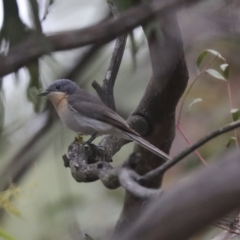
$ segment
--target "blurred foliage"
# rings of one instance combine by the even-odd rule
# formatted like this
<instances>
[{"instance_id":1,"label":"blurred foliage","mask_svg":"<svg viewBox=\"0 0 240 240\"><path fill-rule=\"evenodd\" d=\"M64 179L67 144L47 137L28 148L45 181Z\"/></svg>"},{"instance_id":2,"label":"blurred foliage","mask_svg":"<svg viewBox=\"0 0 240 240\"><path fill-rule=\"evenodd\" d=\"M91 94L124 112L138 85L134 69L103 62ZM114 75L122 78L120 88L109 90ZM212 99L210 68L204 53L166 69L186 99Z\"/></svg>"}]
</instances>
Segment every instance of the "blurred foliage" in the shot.
<instances>
[{"instance_id":1,"label":"blurred foliage","mask_svg":"<svg viewBox=\"0 0 240 240\"><path fill-rule=\"evenodd\" d=\"M51 136L53 139L46 149L37 156L43 156L26 172L22 184L36 180L37 184L30 197L19 199L19 186L0 193L0 206L10 212L1 222L0 236L6 239L10 233L18 239L31 240L76 239L75 232L79 237L79 231L83 239L86 232L89 239L107 239L111 232L120 214L125 192L121 189L113 191L106 190L100 182L88 184L81 184L74 182L69 171L63 168L61 157L66 151L75 134L62 128L59 122L41 140L48 143ZM239 3L235 1L212 0L189 9L182 9L179 13L179 19L190 77L189 85L199 76L193 87L187 96L183 106L181 122L181 126L190 141L194 142L208 133L226 124L239 118L240 59L239 20ZM74 70L74 80L82 84L92 92L91 83L93 79L103 79L112 52L112 43L105 48L79 71L76 59L80 59L86 49L78 49L52 54L28 65L28 71L20 70L17 74L4 77L1 83L3 91L0 100L0 130L3 123L2 130L4 137L0 138L0 169L4 170L11 160L31 137L35 135L46 120L45 115L36 117L36 111L40 110L41 104L36 96L37 89L48 85L52 80L64 76ZM94 24L104 17L108 9L106 2L102 0L83 1L75 0L64 1L4 0L3 5L4 18L0 34L0 40L2 44L2 54L7 54L8 49L18 44L31 34L36 34L40 44L50 48L41 32L47 33L85 27ZM160 38L164 35L155 21L145 27L145 36L139 27L130 36L116 83L115 96L118 111L126 116L133 111L140 100L151 76L151 69L146 38L154 29ZM234 148L239 137L238 129L236 138L232 132L213 140L199 149L200 154L209 162L217 160L227 148ZM165 187L173 184L202 165L195 154L191 154L188 158L170 170L163 179ZM170 155L174 156L188 146L180 134L176 131L176 137ZM114 158L114 165L120 165L131 150L133 146L126 145ZM194 239L210 239L222 230L210 228ZM140 1L117 1L121 12ZM37 140L36 143L26 156L35 154L34 148L39 149L44 144ZM228 91L229 85L231 89L232 108L230 110ZM21 218L13 217L11 213L18 214L23 213ZM220 78L225 81L216 81ZM212 61L211 66L207 65Z\"/></svg>"},{"instance_id":2,"label":"blurred foliage","mask_svg":"<svg viewBox=\"0 0 240 240\"><path fill-rule=\"evenodd\" d=\"M20 210L12 204L12 200L16 200L19 195L19 188L13 185L9 185L11 186L6 190L2 192L0 192L0 208L1 208L14 215L19 217L21 214Z\"/></svg>"},{"instance_id":3,"label":"blurred foliage","mask_svg":"<svg viewBox=\"0 0 240 240\"><path fill-rule=\"evenodd\" d=\"M31 35L37 34L39 39L42 39L41 43L46 45L47 48L47 41L43 42L44 36L42 33L42 29L40 20L39 15L38 2L35 0L29 0L29 5L31 6L30 13L32 22L35 29L30 29L32 28L26 26L22 21L19 15L19 7L16 0L3 0L3 7L4 17L2 27L0 33L0 38L1 52L7 55L8 50L20 43L25 39ZM27 95L29 100L34 104L34 108L36 112L39 112L41 103L40 101L36 101L32 95L33 89L38 89L42 87L39 71L39 60L30 63L26 66L28 70L30 76L29 83L27 90ZM18 75L16 72L16 80L18 80Z\"/></svg>"},{"instance_id":4,"label":"blurred foliage","mask_svg":"<svg viewBox=\"0 0 240 240\"><path fill-rule=\"evenodd\" d=\"M5 240L15 240L17 239L13 237L3 229L0 227L0 237L4 239Z\"/></svg>"}]
</instances>

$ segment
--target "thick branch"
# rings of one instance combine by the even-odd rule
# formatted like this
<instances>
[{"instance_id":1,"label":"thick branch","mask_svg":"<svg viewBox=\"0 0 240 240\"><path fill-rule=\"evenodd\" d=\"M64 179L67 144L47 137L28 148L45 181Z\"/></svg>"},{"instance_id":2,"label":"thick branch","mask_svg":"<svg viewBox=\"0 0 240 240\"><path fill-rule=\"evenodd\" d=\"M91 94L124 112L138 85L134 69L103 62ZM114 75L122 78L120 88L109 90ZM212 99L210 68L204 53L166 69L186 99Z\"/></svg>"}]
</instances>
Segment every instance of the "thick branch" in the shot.
<instances>
[{"instance_id":1,"label":"thick branch","mask_svg":"<svg viewBox=\"0 0 240 240\"><path fill-rule=\"evenodd\" d=\"M228 155L224 158L224 161L212 167L205 168L197 174L196 173L190 178L177 184L172 188L163 192L165 193L158 198L153 199L145 209L143 210L141 215L134 224L130 225L116 236L115 236L114 240L130 240L134 239L145 240L147 235L147 240L155 240L159 239L163 240L174 239L183 240L188 239L193 235L214 221L240 206L240 154L235 152Z\"/></svg>"},{"instance_id":2,"label":"thick branch","mask_svg":"<svg viewBox=\"0 0 240 240\"><path fill-rule=\"evenodd\" d=\"M186 2L190 4L199 2L201 0L195 0L181 1L173 0L166 5L160 1L156 4L154 3L144 4L141 6L131 9L124 13L116 19L107 21L103 23L97 24L94 26L83 29L70 31L52 35L46 37L46 41L49 44L42 44L41 38L39 41L39 36L33 35L9 51L8 56L0 58L0 77L15 71L32 61L44 55L54 51L62 51L95 43L102 44L109 42L118 36L128 32L140 25L145 23L153 18L156 13L165 13L170 10L185 6Z\"/></svg>"},{"instance_id":3,"label":"thick branch","mask_svg":"<svg viewBox=\"0 0 240 240\"><path fill-rule=\"evenodd\" d=\"M68 154L63 156L64 163L65 167L70 167L72 175L75 180L79 182L91 182L100 179L107 188L112 189L118 188L120 186L124 187L127 191L136 196L144 199L158 196L161 192L160 190L148 189L142 186L136 181L139 176L130 168L133 166L139 161L141 155L133 153L121 168L113 168L108 161L103 160L104 158L104 151L99 152L99 148L92 144L82 143L75 141L69 146ZM96 155L100 157L97 160L95 157ZM91 160L94 156L94 162Z\"/></svg>"},{"instance_id":4,"label":"thick branch","mask_svg":"<svg viewBox=\"0 0 240 240\"><path fill-rule=\"evenodd\" d=\"M188 76L184 55L180 31L175 14L168 12L158 16L160 16L157 23L155 23L156 28L148 30L149 26L144 26L144 27L148 41L152 65L153 75L151 80L139 105L133 114L133 116L140 116L146 120L151 130L145 135L145 139L165 152L168 153L175 135L175 108L187 84ZM121 232L132 222L139 218L139 214L141 214L143 205L146 206L145 202L141 199L137 198L131 194L127 193L123 210L114 233L113 238ZM142 160L135 168L138 174L142 175L159 166L164 161L159 160L159 158L148 151L136 145L136 150L142 154ZM158 176L143 185L149 188L157 188L160 186L162 176ZM158 34L160 30L161 35Z\"/></svg>"}]
</instances>

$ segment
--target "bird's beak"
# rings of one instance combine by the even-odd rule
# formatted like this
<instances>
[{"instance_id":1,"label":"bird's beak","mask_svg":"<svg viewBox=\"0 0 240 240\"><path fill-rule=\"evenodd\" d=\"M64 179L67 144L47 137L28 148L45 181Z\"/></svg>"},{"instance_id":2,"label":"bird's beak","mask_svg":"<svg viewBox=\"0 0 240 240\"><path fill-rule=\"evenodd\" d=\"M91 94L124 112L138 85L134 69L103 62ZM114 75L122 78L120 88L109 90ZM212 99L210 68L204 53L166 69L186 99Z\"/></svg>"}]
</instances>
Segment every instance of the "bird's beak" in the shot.
<instances>
[{"instance_id":1,"label":"bird's beak","mask_svg":"<svg viewBox=\"0 0 240 240\"><path fill-rule=\"evenodd\" d=\"M50 92L46 90L42 92L41 92L38 94L36 95L41 96L47 96L49 93Z\"/></svg>"}]
</instances>

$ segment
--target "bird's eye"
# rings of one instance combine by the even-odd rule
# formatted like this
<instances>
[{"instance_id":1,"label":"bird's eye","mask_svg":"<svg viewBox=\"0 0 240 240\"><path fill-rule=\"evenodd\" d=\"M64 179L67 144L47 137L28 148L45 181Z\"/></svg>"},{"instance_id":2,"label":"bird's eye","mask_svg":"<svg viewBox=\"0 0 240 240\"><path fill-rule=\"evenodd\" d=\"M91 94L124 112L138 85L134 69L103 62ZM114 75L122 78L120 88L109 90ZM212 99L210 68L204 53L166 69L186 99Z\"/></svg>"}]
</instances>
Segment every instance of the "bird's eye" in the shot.
<instances>
[{"instance_id":1,"label":"bird's eye","mask_svg":"<svg viewBox=\"0 0 240 240\"><path fill-rule=\"evenodd\" d=\"M58 90L62 89L61 88L61 85L56 85L55 89Z\"/></svg>"}]
</instances>

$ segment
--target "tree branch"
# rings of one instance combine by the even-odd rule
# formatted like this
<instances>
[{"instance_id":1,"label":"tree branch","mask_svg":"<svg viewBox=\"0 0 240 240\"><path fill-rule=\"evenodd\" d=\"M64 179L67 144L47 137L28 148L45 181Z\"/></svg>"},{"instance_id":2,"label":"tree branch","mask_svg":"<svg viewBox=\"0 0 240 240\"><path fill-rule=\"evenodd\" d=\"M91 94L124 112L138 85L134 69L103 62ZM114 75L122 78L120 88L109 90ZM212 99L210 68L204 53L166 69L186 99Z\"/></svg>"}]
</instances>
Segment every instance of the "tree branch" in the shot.
<instances>
[{"instance_id":1,"label":"tree branch","mask_svg":"<svg viewBox=\"0 0 240 240\"><path fill-rule=\"evenodd\" d=\"M109 107L114 110L116 109L115 104L113 90L114 92L114 85L122 59L126 43L127 37L127 35L124 35L117 38L112 56L109 67L106 74L104 81L103 79L103 84L102 88L95 80L92 85L97 92L103 102Z\"/></svg>"},{"instance_id":2,"label":"tree branch","mask_svg":"<svg viewBox=\"0 0 240 240\"><path fill-rule=\"evenodd\" d=\"M154 18L155 14L165 13L189 4L194 4L204 0L191 0L183 1L171 0L167 5L161 1L157 3L148 3L128 10L116 19L107 21L103 23L97 24L94 26L78 30L69 31L47 36L45 40L49 44L42 44L42 40L34 34L21 43L11 49L6 57L0 57L0 77L16 71L30 62L37 59L42 56L51 52L56 51L68 50L74 48L96 43L100 44L104 44L114 39L118 36L128 32L140 25L145 23Z\"/></svg>"},{"instance_id":3,"label":"tree branch","mask_svg":"<svg viewBox=\"0 0 240 240\"><path fill-rule=\"evenodd\" d=\"M175 108L187 84L188 76L182 43L181 35L175 13L166 12L158 15L157 21L153 23L155 27L144 25L145 34L147 38L148 42L153 73L152 78L138 107L132 115L142 117L147 123L149 127L149 131L143 136L146 140L165 152L168 153L175 135ZM148 201L140 199L129 193L126 193L125 201L121 216L118 222L113 235L113 239L118 235L132 222L136 221L142 213L142 207L147 205ZM135 169L138 174L142 175L157 167L164 162L158 157L139 146L135 146L135 151L140 152L142 156L141 160ZM162 176L158 176L145 184L144 187L151 188L160 188ZM163 1L150 1L156 4Z\"/></svg>"},{"instance_id":4,"label":"tree branch","mask_svg":"<svg viewBox=\"0 0 240 240\"><path fill-rule=\"evenodd\" d=\"M115 45L109 67L106 73L105 79L103 80L103 84L101 87L95 80L92 84L92 85L97 92L101 99L105 104L107 106L114 110L116 110L114 97L114 86L118 72L122 59L125 48L127 38L127 34L125 34L121 36L118 36L116 40ZM115 18L119 17L119 12L116 5L114 1L110 1L108 0L107 2L110 10Z\"/></svg>"},{"instance_id":5,"label":"tree branch","mask_svg":"<svg viewBox=\"0 0 240 240\"><path fill-rule=\"evenodd\" d=\"M104 151L99 152L99 148L92 144L82 143L77 142L79 141L74 141L69 147L68 154L63 156L64 166L70 168L73 178L78 182L91 182L100 179L105 186L110 189L115 189L121 186L125 188L129 192L135 196L144 199L158 196L162 191L159 190L149 189L139 185L139 183L135 180L139 177L130 167L136 164L140 159L140 155L135 153L131 154L129 158L123 165L123 167L113 168L108 161L104 160ZM96 159L96 154L100 158ZM94 157L94 163L92 158L92 157Z\"/></svg>"},{"instance_id":6,"label":"tree branch","mask_svg":"<svg viewBox=\"0 0 240 240\"><path fill-rule=\"evenodd\" d=\"M136 197L143 199L147 199L151 198L156 197L163 193L163 191L161 190L152 189L141 186L137 181L138 176L135 171L124 168L122 168L119 172L119 181L122 187L124 187L127 191L129 193Z\"/></svg>"},{"instance_id":7,"label":"tree branch","mask_svg":"<svg viewBox=\"0 0 240 240\"><path fill-rule=\"evenodd\" d=\"M175 239L182 240L189 239L191 236L221 217L240 206L240 162L239 160L240 156L239 151L225 156L223 161L211 167L206 168L189 178L174 185L174 187L164 191L164 194L159 197L152 200L145 209L142 209L142 214L133 224L129 224L119 235L115 235L114 240L130 240L134 239L145 240L147 235L147 240L153 240L162 239L160 240Z\"/></svg>"}]
</instances>

